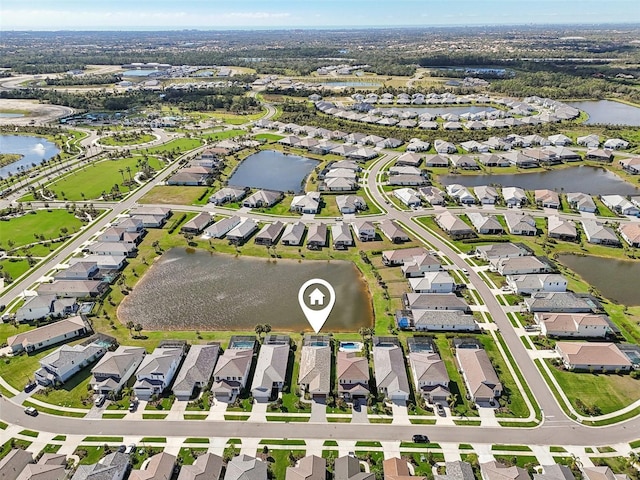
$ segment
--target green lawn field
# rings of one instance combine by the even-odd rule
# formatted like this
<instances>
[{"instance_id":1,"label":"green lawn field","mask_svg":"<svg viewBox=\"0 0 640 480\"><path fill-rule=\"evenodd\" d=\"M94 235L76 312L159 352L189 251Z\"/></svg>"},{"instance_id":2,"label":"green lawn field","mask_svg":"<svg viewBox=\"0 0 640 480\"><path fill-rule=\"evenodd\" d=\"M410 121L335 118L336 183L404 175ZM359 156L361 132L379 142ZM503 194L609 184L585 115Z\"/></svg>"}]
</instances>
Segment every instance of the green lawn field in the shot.
<instances>
[{"instance_id":1,"label":"green lawn field","mask_svg":"<svg viewBox=\"0 0 640 480\"><path fill-rule=\"evenodd\" d=\"M37 241L34 235L36 233L42 235L47 239L60 237L60 228L66 227L69 233L77 232L83 223L67 210L62 209L50 210L39 210L34 213L28 213L20 217L11 219L7 222L2 222L0 230L0 248L7 248L9 245L9 241L13 241L13 248L32 243Z\"/></svg>"},{"instance_id":2,"label":"green lawn field","mask_svg":"<svg viewBox=\"0 0 640 480\"><path fill-rule=\"evenodd\" d=\"M102 192L109 192L117 184L121 192L126 194L128 187L122 185L123 177L128 180L129 175L126 171L127 167L131 169L132 177L139 170L136 164L142 157L131 157L126 159L107 160L85 166L72 172L63 178L48 185L48 189L53 191L57 194L57 198L72 201L77 201L101 198ZM160 169L165 165L153 156L148 158L150 167L156 170Z\"/></svg>"}]
</instances>

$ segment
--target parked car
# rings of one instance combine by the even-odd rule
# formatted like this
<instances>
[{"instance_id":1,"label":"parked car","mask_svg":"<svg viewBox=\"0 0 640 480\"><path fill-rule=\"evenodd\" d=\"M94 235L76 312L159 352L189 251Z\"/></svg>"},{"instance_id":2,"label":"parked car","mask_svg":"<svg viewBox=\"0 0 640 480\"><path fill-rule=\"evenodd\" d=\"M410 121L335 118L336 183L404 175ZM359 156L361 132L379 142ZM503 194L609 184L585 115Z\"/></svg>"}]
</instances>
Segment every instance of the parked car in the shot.
<instances>
[{"instance_id":1,"label":"parked car","mask_svg":"<svg viewBox=\"0 0 640 480\"><path fill-rule=\"evenodd\" d=\"M128 455L134 452L135 451L136 445L133 443L128 445L123 453L127 454Z\"/></svg>"},{"instance_id":2,"label":"parked car","mask_svg":"<svg viewBox=\"0 0 640 480\"><path fill-rule=\"evenodd\" d=\"M444 408L442 404L438 403L435 404L435 405L438 415L442 416L446 416L446 413Z\"/></svg>"},{"instance_id":3,"label":"parked car","mask_svg":"<svg viewBox=\"0 0 640 480\"><path fill-rule=\"evenodd\" d=\"M30 382L26 384L24 388L24 392L28 393L35 389L37 385L36 382Z\"/></svg>"},{"instance_id":4,"label":"parked car","mask_svg":"<svg viewBox=\"0 0 640 480\"><path fill-rule=\"evenodd\" d=\"M135 411L137 408L137 401L131 401L129 404L129 412L135 412Z\"/></svg>"},{"instance_id":5,"label":"parked car","mask_svg":"<svg viewBox=\"0 0 640 480\"><path fill-rule=\"evenodd\" d=\"M36 408L34 407L28 407L23 411L28 415L34 417L38 415L38 412Z\"/></svg>"},{"instance_id":6,"label":"parked car","mask_svg":"<svg viewBox=\"0 0 640 480\"><path fill-rule=\"evenodd\" d=\"M417 435L413 435L412 439L414 443L428 443L429 441L428 437L426 435L416 434Z\"/></svg>"},{"instance_id":7,"label":"parked car","mask_svg":"<svg viewBox=\"0 0 640 480\"><path fill-rule=\"evenodd\" d=\"M118 453L124 453L127 447L124 445L120 445L118 448Z\"/></svg>"},{"instance_id":8,"label":"parked car","mask_svg":"<svg viewBox=\"0 0 640 480\"><path fill-rule=\"evenodd\" d=\"M102 394L101 394L97 396L94 401L94 405L97 407L100 407L105 403L106 399L106 395Z\"/></svg>"}]
</instances>

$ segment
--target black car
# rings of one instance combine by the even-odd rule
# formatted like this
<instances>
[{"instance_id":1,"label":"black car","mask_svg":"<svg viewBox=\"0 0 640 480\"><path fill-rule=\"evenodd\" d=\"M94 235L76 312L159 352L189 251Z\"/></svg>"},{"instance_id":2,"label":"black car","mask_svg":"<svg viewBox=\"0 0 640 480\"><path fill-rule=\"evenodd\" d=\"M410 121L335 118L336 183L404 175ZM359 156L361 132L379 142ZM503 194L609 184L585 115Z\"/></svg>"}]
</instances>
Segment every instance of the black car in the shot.
<instances>
[{"instance_id":1,"label":"black car","mask_svg":"<svg viewBox=\"0 0 640 480\"><path fill-rule=\"evenodd\" d=\"M424 435L416 434L417 435L413 435L412 439L414 443L428 443L429 441L428 437Z\"/></svg>"},{"instance_id":2,"label":"black car","mask_svg":"<svg viewBox=\"0 0 640 480\"><path fill-rule=\"evenodd\" d=\"M24 392L28 393L35 389L37 385L35 382L29 382L31 383L27 383L27 384L24 388Z\"/></svg>"}]
</instances>

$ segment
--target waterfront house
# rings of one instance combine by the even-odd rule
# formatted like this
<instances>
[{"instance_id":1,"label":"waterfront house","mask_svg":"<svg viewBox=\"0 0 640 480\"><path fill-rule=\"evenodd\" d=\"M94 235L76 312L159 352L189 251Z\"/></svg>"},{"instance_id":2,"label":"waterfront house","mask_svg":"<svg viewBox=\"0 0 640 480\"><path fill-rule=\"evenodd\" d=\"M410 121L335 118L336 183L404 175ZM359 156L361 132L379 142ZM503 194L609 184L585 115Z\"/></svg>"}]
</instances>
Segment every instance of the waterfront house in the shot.
<instances>
[{"instance_id":1,"label":"waterfront house","mask_svg":"<svg viewBox=\"0 0 640 480\"><path fill-rule=\"evenodd\" d=\"M280 221L275 221L275 222L265 225L256 235L254 240L255 244L259 245L268 246L272 246L276 244L284 228L284 223Z\"/></svg>"},{"instance_id":2,"label":"waterfront house","mask_svg":"<svg viewBox=\"0 0 640 480\"><path fill-rule=\"evenodd\" d=\"M276 396L281 392L285 382L290 352L290 341L288 336L282 337L272 336L268 336L261 347L257 360L255 371L251 388L252 396L258 401L267 401Z\"/></svg>"},{"instance_id":3,"label":"waterfront house","mask_svg":"<svg viewBox=\"0 0 640 480\"><path fill-rule=\"evenodd\" d=\"M11 353L15 354L24 351L31 353L36 351L61 342L66 342L88 333L92 331L88 323L84 317L80 316L76 316L64 319L24 332L11 336L7 338L7 346L11 348Z\"/></svg>"},{"instance_id":4,"label":"waterfront house","mask_svg":"<svg viewBox=\"0 0 640 480\"><path fill-rule=\"evenodd\" d=\"M337 372L338 394L346 400L358 398L365 398L370 394L369 387L369 366L367 357L359 356L354 352L339 351L337 355Z\"/></svg>"},{"instance_id":5,"label":"waterfront house","mask_svg":"<svg viewBox=\"0 0 640 480\"><path fill-rule=\"evenodd\" d=\"M607 316L603 314L581 313L557 313L539 312L534 314L534 319L539 326L543 335L555 337L601 338L606 337L611 331L611 327Z\"/></svg>"},{"instance_id":6,"label":"waterfront house","mask_svg":"<svg viewBox=\"0 0 640 480\"><path fill-rule=\"evenodd\" d=\"M25 302L16 312L16 321L20 323L35 320L46 318L56 319L62 317L71 315L76 313L79 307L76 298L59 298L54 294L45 294L43 295L38 295L25 298Z\"/></svg>"},{"instance_id":7,"label":"waterfront house","mask_svg":"<svg viewBox=\"0 0 640 480\"><path fill-rule=\"evenodd\" d=\"M291 224L286 224L284 231L281 238L282 245L293 246L298 246L302 245L302 243L306 228L303 222L299 221Z\"/></svg>"},{"instance_id":8,"label":"waterfront house","mask_svg":"<svg viewBox=\"0 0 640 480\"><path fill-rule=\"evenodd\" d=\"M560 198L557 192L551 190L545 189L534 190L534 194L536 203L544 208L560 209Z\"/></svg>"},{"instance_id":9,"label":"waterfront house","mask_svg":"<svg viewBox=\"0 0 640 480\"><path fill-rule=\"evenodd\" d=\"M328 337L306 336L304 339L301 354L300 367L298 379L298 384L301 390L309 394L314 398L325 398L331 392L331 361L332 353L330 345L330 340Z\"/></svg>"},{"instance_id":10,"label":"waterfront house","mask_svg":"<svg viewBox=\"0 0 640 480\"><path fill-rule=\"evenodd\" d=\"M571 208L580 212L595 213L597 209L595 202L591 196L583 193L578 192L566 193L567 198L567 202Z\"/></svg>"},{"instance_id":11,"label":"waterfront house","mask_svg":"<svg viewBox=\"0 0 640 480\"><path fill-rule=\"evenodd\" d=\"M218 343L204 345L192 345L189 350L181 367L175 378L175 381L172 387L173 394L180 400L189 400L197 389L202 389L209 383L221 349Z\"/></svg>"},{"instance_id":12,"label":"waterfront house","mask_svg":"<svg viewBox=\"0 0 640 480\"><path fill-rule=\"evenodd\" d=\"M376 383L379 393L383 394L387 399L393 402L406 402L411 394L407 376L404 355L401 346L388 343L378 344L374 341L373 354L374 367Z\"/></svg>"},{"instance_id":13,"label":"waterfront house","mask_svg":"<svg viewBox=\"0 0 640 480\"><path fill-rule=\"evenodd\" d=\"M314 250L316 250L327 246L327 226L322 223L314 224L309 225L307 240L307 248Z\"/></svg>"},{"instance_id":14,"label":"waterfront house","mask_svg":"<svg viewBox=\"0 0 640 480\"><path fill-rule=\"evenodd\" d=\"M583 219L581 222L588 242L593 244L613 246L620 246L621 243L613 229L592 219Z\"/></svg>"},{"instance_id":15,"label":"waterfront house","mask_svg":"<svg viewBox=\"0 0 640 480\"><path fill-rule=\"evenodd\" d=\"M201 234L204 230L207 227L212 224L214 219L212 215L207 212L201 212L195 217L187 222L181 227L180 231L181 233L197 235Z\"/></svg>"},{"instance_id":16,"label":"waterfront house","mask_svg":"<svg viewBox=\"0 0 640 480\"><path fill-rule=\"evenodd\" d=\"M251 236L255 232L258 230L258 225L253 219L249 218L245 218L240 221L240 223L227 232L226 237L231 244L240 245L244 244Z\"/></svg>"},{"instance_id":17,"label":"waterfront house","mask_svg":"<svg viewBox=\"0 0 640 480\"><path fill-rule=\"evenodd\" d=\"M567 281L563 276L556 274L526 274L522 275L507 275L506 280L507 285L518 295L530 295L539 292L565 292L567 288Z\"/></svg>"},{"instance_id":18,"label":"waterfront house","mask_svg":"<svg viewBox=\"0 0 640 480\"><path fill-rule=\"evenodd\" d=\"M139 399L148 400L154 395L160 395L171 383L177 371L184 354L184 349L176 347L157 347L152 353L145 356L136 372L136 381L133 388L135 394Z\"/></svg>"},{"instance_id":19,"label":"waterfront house","mask_svg":"<svg viewBox=\"0 0 640 480\"><path fill-rule=\"evenodd\" d=\"M628 223L626 224L621 224L619 227L619 231L620 235L625 241L630 246L636 248L640 248L640 225L636 223Z\"/></svg>"},{"instance_id":20,"label":"waterfront house","mask_svg":"<svg viewBox=\"0 0 640 480\"><path fill-rule=\"evenodd\" d=\"M221 238L238 225L239 225L242 220L240 216L234 216L222 219L205 229L205 235L211 238Z\"/></svg>"},{"instance_id":21,"label":"waterfront house","mask_svg":"<svg viewBox=\"0 0 640 480\"><path fill-rule=\"evenodd\" d=\"M230 341L230 346L218 359L213 374L214 381L211 390L215 397L221 400L230 401L244 389L247 383L249 373L253 358L254 350L254 343L248 348L244 347L236 348L232 347Z\"/></svg>"},{"instance_id":22,"label":"waterfront house","mask_svg":"<svg viewBox=\"0 0 640 480\"><path fill-rule=\"evenodd\" d=\"M333 248L337 250L343 250L348 248L349 246L353 246L354 244L353 238L348 224L340 223L331 226L331 234L333 241Z\"/></svg>"},{"instance_id":23,"label":"waterfront house","mask_svg":"<svg viewBox=\"0 0 640 480\"><path fill-rule=\"evenodd\" d=\"M409 362L416 391L422 395L426 401L430 403L447 402L450 395L449 386L450 379L444 362L437 353L419 352L411 352L409 355Z\"/></svg>"}]
</instances>

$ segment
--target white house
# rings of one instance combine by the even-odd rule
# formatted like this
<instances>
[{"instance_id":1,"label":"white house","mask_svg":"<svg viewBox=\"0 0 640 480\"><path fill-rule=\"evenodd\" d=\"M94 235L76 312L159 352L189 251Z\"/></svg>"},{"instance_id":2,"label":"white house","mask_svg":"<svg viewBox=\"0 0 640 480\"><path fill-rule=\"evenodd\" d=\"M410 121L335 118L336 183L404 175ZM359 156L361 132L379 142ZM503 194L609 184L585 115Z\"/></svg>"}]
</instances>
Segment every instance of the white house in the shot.
<instances>
[{"instance_id":1,"label":"white house","mask_svg":"<svg viewBox=\"0 0 640 480\"><path fill-rule=\"evenodd\" d=\"M106 348L94 343L85 346L81 345L70 346L64 345L53 352L40 359L40 367L35 373L35 381L41 385L48 386L54 386L60 383L64 383L75 374L83 368L103 356L106 352Z\"/></svg>"},{"instance_id":2,"label":"white house","mask_svg":"<svg viewBox=\"0 0 640 480\"><path fill-rule=\"evenodd\" d=\"M249 349L237 348L230 348L225 351L223 355L219 357L213 374L214 382L211 390L217 398L227 399L231 399L241 391L245 387L253 358L253 348Z\"/></svg>"},{"instance_id":3,"label":"white house","mask_svg":"<svg viewBox=\"0 0 640 480\"><path fill-rule=\"evenodd\" d=\"M608 207L615 212L624 215L637 216L640 214L640 210L631 202L624 197L620 195L605 195L601 197L601 201Z\"/></svg>"},{"instance_id":4,"label":"white house","mask_svg":"<svg viewBox=\"0 0 640 480\"><path fill-rule=\"evenodd\" d=\"M75 316L69 318L57 321L44 326L14 335L7 338L7 344L11 349L11 354L19 353L24 350L28 353L30 353L64 341L69 341L92 330L82 316Z\"/></svg>"},{"instance_id":5,"label":"white house","mask_svg":"<svg viewBox=\"0 0 640 480\"><path fill-rule=\"evenodd\" d=\"M159 347L154 350L152 354L146 355L136 372L136 381L134 385L134 392L137 397L144 400L148 400L154 395L159 395L166 389L173 379L180 364L184 352L182 348L170 347Z\"/></svg>"},{"instance_id":6,"label":"white house","mask_svg":"<svg viewBox=\"0 0 640 480\"><path fill-rule=\"evenodd\" d=\"M507 284L513 291L519 295L528 295L539 292L565 292L567 288L567 281L562 275L554 274L525 274L523 275L507 275L506 280Z\"/></svg>"},{"instance_id":7,"label":"white house","mask_svg":"<svg viewBox=\"0 0 640 480\"><path fill-rule=\"evenodd\" d=\"M95 366L91 370L92 376L90 383L94 392L102 394L107 394L111 392L119 392L135 372L146 355L145 347L119 346L115 351L106 353Z\"/></svg>"},{"instance_id":8,"label":"white house","mask_svg":"<svg viewBox=\"0 0 640 480\"><path fill-rule=\"evenodd\" d=\"M357 220L351 224L356 235L360 241L371 241L375 240L376 236L375 227L372 222L365 220Z\"/></svg>"},{"instance_id":9,"label":"white house","mask_svg":"<svg viewBox=\"0 0 640 480\"><path fill-rule=\"evenodd\" d=\"M172 390L175 396L180 400L189 400L192 396L196 388L202 389L208 384L218 357L220 352L220 345L215 343L206 345L192 345L176 377Z\"/></svg>"},{"instance_id":10,"label":"white house","mask_svg":"<svg viewBox=\"0 0 640 480\"><path fill-rule=\"evenodd\" d=\"M456 283L449 273L445 271L436 271L434 272L425 272L423 277L415 277L409 278L409 283L413 291L417 293L450 293L456 290Z\"/></svg>"},{"instance_id":11,"label":"white house","mask_svg":"<svg viewBox=\"0 0 640 480\"><path fill-rule=\"evenodd\" d=\"M397 198L404 204L408 207L412 208L417 207L421 205L420 199L416 190L409 188L401 188L393 191L393 195Z\"/></svg>"},{"instance_id":12,"label":"white house","mask_svg":"<svg viewBox=\"0 0 640 480\"><path fill-rule=\"evenodd\" d=\"M288 343L280 343L276 344L264 344L260 349L252 384L251 389L253 398L259 401L267 401L274 395L281 391L285 382L289 356L290 348Z\"/></svg>"}]
</instances>

